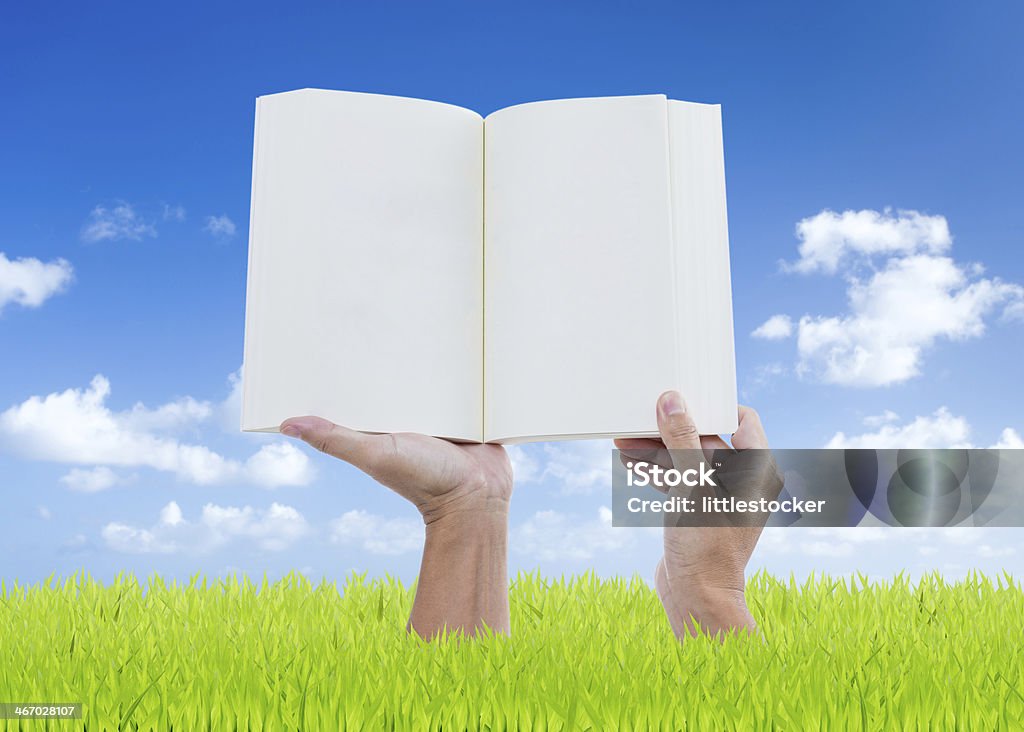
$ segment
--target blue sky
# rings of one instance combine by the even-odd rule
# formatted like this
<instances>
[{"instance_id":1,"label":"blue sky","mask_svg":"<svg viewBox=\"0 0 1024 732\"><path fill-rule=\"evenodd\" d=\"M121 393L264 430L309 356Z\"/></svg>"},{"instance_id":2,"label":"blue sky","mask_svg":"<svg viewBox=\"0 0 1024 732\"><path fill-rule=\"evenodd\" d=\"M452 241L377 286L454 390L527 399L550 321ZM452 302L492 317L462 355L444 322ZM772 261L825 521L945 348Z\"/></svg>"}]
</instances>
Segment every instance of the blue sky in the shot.
<instances>
[{"instance_id":1,"label":"blue sky","mask_svg":"<svg viewBox=\"0 0 1024 732\"><path fill-rule=\"evenodd\" d=\"M175 576L236 570L277 575L294 568L334 578L354 569L413 578L418 564L414 510L353 470L274 437L237 434L230 376L240 367L254 99L261 94L309 86L425 97L489 112L522 101L557 97L663 92L674 98L723 104L739 379L742 400L761 411L773 445L795 447L849 444L1008 445L1024 431L1020 402L1022 244L1024 64L1016 43L1024 11L1014 4L707 4L518 3L501 7L470 4L247 5L245 10L207 5L82 4L11 7L0 27L0 209L0 477L6 501L0 540L0 578L31 581L84 568L104 578L122 569ZM513 511L512 568L649 575L657 557L657 536L607 528L606 445L535 445L516 452L520 475ZM766 539L752 563L778 572L863 571L884 577L900 570L1024 569L1022 536L1016 530L775 534ZM818 255L839 253L834 272ZM750 335L774 314L776 328Z\"/></svg>"}]
</instances>

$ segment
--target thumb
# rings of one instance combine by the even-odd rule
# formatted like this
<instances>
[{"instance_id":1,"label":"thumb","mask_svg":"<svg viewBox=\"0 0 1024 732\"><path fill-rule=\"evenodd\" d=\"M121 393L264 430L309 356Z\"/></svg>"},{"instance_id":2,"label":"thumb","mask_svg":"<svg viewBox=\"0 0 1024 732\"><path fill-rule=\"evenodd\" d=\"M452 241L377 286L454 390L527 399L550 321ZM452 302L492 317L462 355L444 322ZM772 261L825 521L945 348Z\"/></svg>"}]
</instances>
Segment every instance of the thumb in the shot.
<instances>
[{"instance_id":1,"label":"thumb","mask_svg":"<svg viewBox=\"0 0 1024 732\"><path fill-rule=\"evenodd\" d=\"M696 426L687 410L685 401L678 391L667 391L660 396L657 405L657 420L660 434L665 445L669 452L671 462L676 470L698 469L703 456L698 432ZM682 514L675 512L666 512L664 516L666 527L681 525ZM690 493L689 489L678 485L669 489L669 494L686 495Z\"/></svg>"},{"instance_id":2,"label":"thumb","mask_svg":"<svg viewBox=\"0 0 1024 732\"><path fill-rule=\"evenodd\" d=\"M306 416L287 419L281 424L279 431L286 436L299 438L318 450L350 463L365 472L372 473L380 461L379 448L379 441L372 436L342 427L320 417Z\"/></svg>"},{"instance_id":3,"label":"thumb","mask_svg":"<svg viewBox=\"0 0 1024 732\"><path fill-rule=\"evenodd\" d=\"M668 391L660 395L657 406L657 420L660 434L666 447L670 449L701 449L699 435L696 426L687 410L685 401L678 391Z\"/></svg>"}]
</instances>

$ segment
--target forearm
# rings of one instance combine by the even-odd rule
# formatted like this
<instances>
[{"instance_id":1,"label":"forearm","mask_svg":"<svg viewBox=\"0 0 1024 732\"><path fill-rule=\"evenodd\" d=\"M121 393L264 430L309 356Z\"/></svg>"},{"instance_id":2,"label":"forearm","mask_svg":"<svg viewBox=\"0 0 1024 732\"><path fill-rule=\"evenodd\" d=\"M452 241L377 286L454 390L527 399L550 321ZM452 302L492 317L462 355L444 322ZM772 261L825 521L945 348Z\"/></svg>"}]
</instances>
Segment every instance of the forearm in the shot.
<instances>
[{"instance_id":1,"label":"forearm","mask_svg":"<svg viewBox=\"0 0 1024 732\"><path fill-rule=\"evenodd\" d=\"M508 633L510 628L508 594L507 559L508 505L504 508L476 511L462 511L438 518L427 524L424 550L416 593L408 627L423 637L430 638L444 631L460 630L471 636L484 625L497 632Z\"/></svg>"}]
</instances>

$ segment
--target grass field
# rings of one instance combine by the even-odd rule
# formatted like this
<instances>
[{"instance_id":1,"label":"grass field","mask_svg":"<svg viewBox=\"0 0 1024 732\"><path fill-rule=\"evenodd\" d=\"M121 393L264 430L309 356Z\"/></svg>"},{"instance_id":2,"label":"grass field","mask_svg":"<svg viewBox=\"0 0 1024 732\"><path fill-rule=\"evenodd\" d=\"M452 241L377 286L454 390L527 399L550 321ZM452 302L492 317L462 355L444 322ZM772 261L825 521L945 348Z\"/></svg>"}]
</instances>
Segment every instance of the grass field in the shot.
<instances>
[{"instance_id":1,"label":"grass field","mask_svg":"<svg viewBox=\"0 0 1024 732\"><path fill-rule=\"evenodd\" d=\"M108 587L80 576L35 587L2 586L0 610L0 702L83 701L83 721L7 721L5 729L315 730L378 729L743 729L1024 729L1024 590L1012 579L974 576L953 585L934 575L914 584L902 578L887 583L817 578L800 585L761 574L751 579L748 595L765 640L733 638L720 645L704 637L680 646L674 641L655 594L641 580L601 580L589 575L558 582L523 574L512 585L513 638L490 637L426 643L404 633L412 592L397 582L353 578L343 587L312 584L299 574L275 584L195 580L186 586L122 577Z\"/></svg>"}]
</instances>

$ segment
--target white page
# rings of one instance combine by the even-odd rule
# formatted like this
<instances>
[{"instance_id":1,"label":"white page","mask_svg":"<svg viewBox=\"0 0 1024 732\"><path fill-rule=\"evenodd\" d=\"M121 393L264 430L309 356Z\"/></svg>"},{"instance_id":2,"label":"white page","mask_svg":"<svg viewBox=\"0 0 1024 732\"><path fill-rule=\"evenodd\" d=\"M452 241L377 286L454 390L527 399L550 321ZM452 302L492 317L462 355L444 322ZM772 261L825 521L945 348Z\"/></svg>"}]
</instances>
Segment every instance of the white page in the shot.
<instances>
[{"instance_id":1,"label":"white page","mask_svg":"<svg viewBox=\"0 0 1024 732\"><path fill-rule=\"evenodd\" d=\"M482 120L476 113L441 103L387 96L316 90L305 90L261 97L257 104L243 387L243 430L273 431L287 417L314 414L368 432L410 431L477 441L482 440Z\"/></svg>"},{"instance_id":2,"label":"white page","mask_svg":"<svg viewBox=\"0 0 1024 732\"><path fill-rule=\"evenodd\" d=\"M700 431L705 434L731 434L737 427L736 384L723 145L720 106L669 100L669 111L676 280L680 373L679 389L686 397L689 409Z\"/></svg>"},{"instance_id":3,"label":"white page","mask_svg":"<svg viewBox=\"0 0 1024 732\"><path fill-rule=\"evenodd\" d=\"M550 101L510 107L490 115L485 122L485 437L489 442L656 433L655 402L661 391L678 386L667 113L664 95Z\"/></svg>"}]
</instances>

